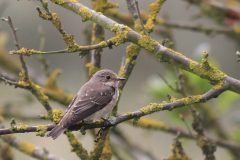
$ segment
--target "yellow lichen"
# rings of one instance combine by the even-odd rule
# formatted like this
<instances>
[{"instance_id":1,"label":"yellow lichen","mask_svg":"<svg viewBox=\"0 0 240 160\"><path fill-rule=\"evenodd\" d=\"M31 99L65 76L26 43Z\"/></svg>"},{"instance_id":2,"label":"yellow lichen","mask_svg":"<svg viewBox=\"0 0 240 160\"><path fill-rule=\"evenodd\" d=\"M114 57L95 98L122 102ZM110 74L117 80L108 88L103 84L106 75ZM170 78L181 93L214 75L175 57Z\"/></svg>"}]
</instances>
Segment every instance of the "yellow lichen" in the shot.
<instances>
[{"instance_id":1,"label":"yellow lichen","mask_svg":"<svg viewBox=\"0 0 240 160\"><path fill-rule=\"evenodd\" d=\"M171 49L172 48L167 48L168 50L176 54L188 59L186 56L176 51Z\"/></svg>"},{"instance_id":2,"label":"yellow lichen","mask_svg":"<svg viewBox=\"0 0 240 160\"><path fill-rule=\"evenodd\" d=\"M189 67L192 71L194 73L198 75L203 78L205 78L209 80L219 81L220 80L228 76L221 71L217 69L210 64L209 64L207 59L208 55L208 53L206 52L204 52L204 57L201 64L198 63L189 59L190 63Z\"/></svg>"},{"instance_id":3,"label":"yellow lichen","mask_svg":"<svg viewBox=\"0 0 240 160\"><path fill-rule=\"evenodd\" d=\"M126 25L127 24L132 24L133 21L132 18L131 14L127 13L120 12L119 10L115 9L109 9L105 11L104 14L108 16L110 15L121 21L124 21Z\"/></svg>"},{"instance_id":4,"label":"yellow lichen","mask_svg":"<svg viewBox=\"0 0 240 160\"><path fill-rule=\"evenodd\" d=\"M129 47L128 45L126 49L127 55L126 63L130 63L132 60L132 64L135 65L136 64L136 60L135 60L137 56L141 49L142 48L137 45L132 43L131 44ZM133 62L134 59L134 64Z\"/></svg>"},{"instance_id":5,"label":"yellow lichen","mask_svg":"<svg viewBox=\"0 0 240 160\"><path fill-rule=\"evenodd\" d=\"M20 150L29 155L32 155L34 150L35 150L35 146L32 145L26 142L22 141L23 142L20 142L19 146L18 146Z\"/></svg>"},{"instance_id":6,"label":"yellow lichen","mask_svg":"<svg viewBox=\"0 0 240 160\"><path fill-rule=\"evenodd\" d=\"M112 149L110 141L110 134L108 134L106 138L105 144L102 152L101 157L100 159L105 160L112 159Z\"/></svg>"},{"instance_id":7,"label":"yellow lichen","mask_svg":"<svg viewBox=\"0 0 240 160\"><path fill-rule=\"evenodd\" d=\"M3 116L0 116L0 122L3 122L4 120Z\"/></svg>"},{"instance_id":8,"label":"yellow lichen","mask_svg":"<svg viewBox=\"0 0 240 160\"><path fill-rule=\"evenodd\" d=\"M48 126L44 125L38 125L36 128L37 131L36 136L39 136L44 137L46 132L47 132Z\"/></svg>"},{"instance_id":9,"label":"yellow lichen","mask_svg":"<svg viewBox=\"0 0 240 160\"><path fill-rule=\"evenodd\" d=\"M77 156L83 160L87 160L88 158L88 152L83 148L81 143L75 136L71 131L67 131L69 132L66 132L66 134L68 138L68 140L71 146L72 146L71 150L72 152L74 151L77 155Z\"/></svg>"},{"instance_id":10,"label":"yellow lichen","mask_svg":"<svg viewBox=\"0 0 240 160\"><path fill-rule=\"evenodd\" d=\"M25 124L21 123L17 126L17 130L26 130L28 127L28 125L23 125Z\"/></svg>"},{"instance_id":11,"label":"yellow lichen","mask_svg":"<svg viewBox=\"0 0 240 160\"><path fill-rule=\"evenodd\" d=\"M105 11L106 10L110 8L118 8L118 6L120 5L109 2L106 2L106 0L94 0L96 1L92 1L92 3L94 7L93 8L96 12L100 12L104 13Z\"/></svg>"},{"instance_id":12,"label":"yellow lichen","mask_svg":"<svg viewBox=\"0 0 240 160\"><path fill-rule=\"evenodd\" d=\"M38 12L39 16L40 17L45 20L52 20L52 16L48 14L42 12ZM45 4L46 5L49 5L47 4L46 3L45 1Z\"/></svg>"},{"instance_id":13,"label":"yellow lichen","mask_svg":"<svg viewBox=\"0 0 240 160\"><path fill-rule=\"evenodd\" d=\"M84 22L91 19L92 17L92 13L85 8L81 7L83 8L80 8L78 12L81 16L82 17L82 21Z\"/></svg>"},{"instance_id":14,"label":"yellow lichen","mask_svg":"<svg viewBox=\"0 0 240 160\"><path fill-rule=\"evenodd\" d=\"M56 83L57 78L61 72L61 71L62 70L59 69L55 70L53 74L50 76L49 77L44 85L43 90L43 92L47 95L52 99L56 100L61 103L67 105L71 102L74 97L74 95L65 93L62 89L57 86Z\"/></svg>"},{"instance_id":15,"label":"yellow lichen","mask_svg":"<svg viewBox=\"0 0 240 160\"><path fill-rule=\"evenodd\" d=\"M88 63L85 65L88 69L89 67L89 76L92 77L93 75L94 74L101 69L96 67L91 63Z\"/></svg>"},{"instance_id":16,"label":"yellow lichen","mask_svg":"<svg viewBox=\"0 0 240 160\"><path fill-rule=\"evenodd\" d=\"M240 26L236 26L234 29L235 33L240 34Z\"/></svg>"},{"instance_id":17,"label":"yellow lichen","mask_svg":"<svg viewBox=\"0 0 240 160\"><path fill-rule=\"evenodd\" d=\"M52 0L52 2L57 4L61 4L65 3L65 0Z\"/></svg>"},{"instance_id":18,"label":"yellow lichen","mask_svg":"<svg viewBox=\"0 0 240 160\"><path fill-rule=\"evenodd\" d=\"M142 47L151 52L155 51L154 50L154 46L158 45L158 42L154 40L152 40L149 36L143 35L143 37L142 35L138 41L138 44Z\"/></svg>"},{"instance_id":19,"label":"yellow lichen","mask_svg":"<svg viewBox=\"0 0 240 160\"><path fill-rule=\"evenodd\" d=\"M143 117L140 118L142 119L139 119L137 124L135 126L141 127L144 128L150 128L156 130L162 130L167 131L169 130L169 126L166 124L160 121L155 120ZM129 121L131 122L134 120Z\"/></svg>"},{"instance_id":20,"label":"yellow lichen","mask_svg":"<svg viewBox=\"0 0 240 160\"><path fill-rule=\"evenodd\" d=\"M141 23L140 19L137 19L134 23L134 27L136 31L137 32L141 34L143 34L144 33Z\"/></svg>"},{"instance_id":21,"label":"yellow lichen","mask_svg":"<svg viewBox=\"0 0 240 160\"><path fill-rule=\"evenodd\" d=\"M115 44L115 46L117 46L123 43L127 40L128 36L127 38L128 32L132 29L128 27L126 27L115 26L110 30L116 34L116 36L110 39L113 44Z\"/></svg>"},{"instance_id":22,"label":"yellow lichen","mask_svg":"<svg viewBox=\"0 0 240 160\"><path fill-rule=\"evenodd\" d=\"M180 99L180 101L183 101L185 105L188 105L200 102L200 101L202 98L202 96L200 95L196 95L194 96L190 96Z\"/></svg>"},{"instance_id":23,"label":"yellow lichen","mask_svg":"<svg viewBox=\"0 0 240 160\"><path fill-rule=\"evenodd\" d=\"M56 109L55 108L52 112L53 118L53 124L58 124L62 118L63 116L63 114L62 109L59 109L59 111Z\"/></svg>"},{"instance_id":24,"label":"yellow lichen","mask_svg":"<svg viewBox=\"0 0 240 160\"><path fill-rule=\"evenodd\" d=\"M106 42L104 41L100 42L99 45L103 48L108 46Z\"/></svg>"},{"instance_id":25,"label":"yellow lichen","mask_svg":"<svg viewBox=\"0 0 240 160\"><path fill-rule=\"evenodd\" d=\"M121 66L119 77L124 77L122 78L126 77L125 69L124 66Z\"/></svg>"},{"instance_id":26,"label":"yellow lichen","mask_svg":"<svg viewBox=\"0 0 240 160\"><path fill-rule=\"evenodd\" d=\"M51 20L53 24L58 30L62 30L63 29L61 23L60 19L59 19L57 14L56 13L52 13L52 20Z\"/></svg>"},{"instance_id":27,"label":"yellow lichen","mask_svg":"<svg viewBox=\"0 0 240 160\"><path fill-rule=\"evenodd\" d=\"M54 89L56 86L56 81L58 77L62 71L60 69L56 69L51 76L49 76L45 84L44 83L44 87L50 88Z\"/></svg>"},{"instance_id":28,"label":"yellow lichen","mask_svg":"<svg viewBox=\"0 0 240 160\"><path fill-rule=\"evenodd\" d=\"M133 115L133 113L131 112L129 112L125 114L127 117L132 117Z\"/></svg>"},{"instance_id":29,"label":"yellow lichen","mask_svg":"<svg viewBox=\"0 0 240 160\"><path fill-rule=\"evenodd\" d=\"M214 89L220 89L223 85L223 81L221 80L220 79L216 85L214 85Z\"/></svg>"},{"instance_id":30,"label":"yellow lichen","mask_svg":"<svg viewBox=\"0 0 240 160\"><path fill-rule=\"evenodd\" d=\"M163 104L165 103L156 104L158 103L150 103L149 105L140 109L143 113L147 115L147 114L151 114L155 112L161 111L163 107Z\"/></svg>"},{"instance_id":31,"label":"yellow lichen","mask_svg":"<svg viewBox=\"0 0 240 160\"><path fill-rule=\"evenodd\" d=\"M62 38L67 46L68 46L68 51L70 52L74 52L79 49L80 49L80 46L75 43L74 36L73 35L63 34L62 33Z\"/></svg>"},{"instance_id":32,"label":"yellow lichen","mask_svg":"<svg viewBox=\"0 0 240 160\"><path fill-rule=\"evenodd\" d=\"M74 2L78 3L78 1L76 0L68 0L68 2Z\"/></svg>"},{"instance_id":33,"label":"yellow lichen","mask_svg":"<svg viewBox=\"0 0 240 160\"><path fill-rule=\"evenodd\" d=\"M160 10L162 5L165 1L166 0L157 0L156 3L153 3L149 5L149 9L150 13L146 24L145 27L145 28L147 32L148 33L152 32L152 31L154 28L154 24L156 17Z\"/></svg>"},{"instance_id":34,"label":"yellow lichen","mask_svg":"<svg viewBox=\"0 0 240 160\"><path fill-rule=\"evenodd\" d=\"M22 49L15 51L10 51L10 54L16 54L29 56L33 54L43 54L41 53L43 52L32 49L29 49L23 48Z\"/></svg>"}]
</instances>

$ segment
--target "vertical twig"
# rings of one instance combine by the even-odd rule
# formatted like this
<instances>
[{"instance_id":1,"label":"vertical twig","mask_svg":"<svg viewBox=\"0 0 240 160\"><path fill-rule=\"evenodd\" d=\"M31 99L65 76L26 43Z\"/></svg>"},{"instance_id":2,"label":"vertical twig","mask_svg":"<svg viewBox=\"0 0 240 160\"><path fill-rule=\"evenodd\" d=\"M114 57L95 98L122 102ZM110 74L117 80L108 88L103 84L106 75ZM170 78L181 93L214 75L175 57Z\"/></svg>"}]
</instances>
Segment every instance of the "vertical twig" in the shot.
<instances>
[{"instance_id":1,"label":"vertical twig","mask_svg":"<svg viewBox=\"0 0 240 160\"><path fill-rule=\"evenodd\" d=\"M10 16L9 15L7 19L5 18L1 18L2 20L8 23L12 31L13 35L14 43L18 50L20 50L20 45L19 47L18 39L16 34L17 28L14 28L12 21ZM24 76L24 80L27 81L29 78L28 74L28 70L25 62L22 55L19 55L19 56L22 66Z\"/></svg>"},{"instance_id":2,"label":"vertical twig","mask_svg":"<svg viewBox=\"0 0 240 160\"><path fill-rule=\"evenodd\" d=\"M47 78L48 77L50 76L49 65L44 55L39 55L39 56L38 58L41 63L42 63L44 72ZM46 38L46 35L41 26L40 27L39 25L38 30L40 37L40 42L39 51L44 51Z\"/></svg>"},{"instance_id":3,"label":"vertical twig","mask_svg":"<svg viewBox=\"0 0 240 160\"><path fill-rule=\"evenodd\" d=\"M139 19L140 19L141 24L144 31L144 34L147 35L147 33L144 26L143 21L141 16L139 7L138 2L139 1L135 0L135 4L137 9Z\"/></svg>"}]
</instances>

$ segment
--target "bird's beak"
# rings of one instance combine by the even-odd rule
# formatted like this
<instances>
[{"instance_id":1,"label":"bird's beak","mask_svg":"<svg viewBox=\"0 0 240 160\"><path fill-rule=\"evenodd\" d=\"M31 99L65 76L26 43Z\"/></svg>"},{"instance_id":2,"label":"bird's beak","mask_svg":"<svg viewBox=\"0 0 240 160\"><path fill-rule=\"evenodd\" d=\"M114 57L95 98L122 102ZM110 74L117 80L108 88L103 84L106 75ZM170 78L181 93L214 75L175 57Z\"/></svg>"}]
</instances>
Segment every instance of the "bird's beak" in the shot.
<instances>
[{"instance_id":1,"label":"bird's beak","mask_svg":"<svg viewBox=\"0 0 240 160\"><path fill-rule=\"evenodd\" d=\"M126 80L126 78L118 77L117 80L119 81Z\"/></svg>"}]
</instances>

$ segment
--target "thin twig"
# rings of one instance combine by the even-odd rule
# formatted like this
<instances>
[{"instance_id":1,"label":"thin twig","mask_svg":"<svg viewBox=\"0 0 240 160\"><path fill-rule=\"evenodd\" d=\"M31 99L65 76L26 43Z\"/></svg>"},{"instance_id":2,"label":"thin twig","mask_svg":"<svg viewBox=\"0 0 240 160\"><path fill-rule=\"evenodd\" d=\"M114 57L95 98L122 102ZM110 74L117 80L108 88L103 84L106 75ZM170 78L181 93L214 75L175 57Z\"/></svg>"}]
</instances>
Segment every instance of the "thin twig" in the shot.
<instances>
[{"instance_id":1,"label":"thin twig","mask_svg":"<svg viewBox=\"0 0 240 160\"><path fill-rule=\"evenodd\" d=\"M19 51L20 47L18 41L17 35L16 34L17 28L14 28L12 21L10 16L9 15L7 19L5 18L1 18L2 20L8 23L12 31L15 45ZM28 74L28 70L25 62L22 55L19 56L22 66L22 68L24 72L23 71L24 77L24 79L26 82L29 78Z\"/></svg>"},{"instance_id":2,"label":"thin twig","mask_svg":"<svg viewBox=\"0 0 240 160\"><path fill-rule=\"evenodd\" d=\"M139 1L135 0L135 4L137 9L139 19L140 19L141 24L144 31L144 34L147 35L147 33L144 26L143 21L141 16L139 7L138 2Z\"/></svg>"},{"instance_id":3,"label":"thin twig","mask_svg":"<svg viewBox=\"0 0 240 160\"><path fill-rule=\"evenodd\" d=\"M38 30L40 37L40 44L39 51L43 51L45 47L46 35L41 26L40 27L39 25ZM40 55L38 58L41 63L42 63L44 72L46 76L47 77L49 77L50 76L49 65L46 59L43 55Z\"/></svg>"}]
</instances>

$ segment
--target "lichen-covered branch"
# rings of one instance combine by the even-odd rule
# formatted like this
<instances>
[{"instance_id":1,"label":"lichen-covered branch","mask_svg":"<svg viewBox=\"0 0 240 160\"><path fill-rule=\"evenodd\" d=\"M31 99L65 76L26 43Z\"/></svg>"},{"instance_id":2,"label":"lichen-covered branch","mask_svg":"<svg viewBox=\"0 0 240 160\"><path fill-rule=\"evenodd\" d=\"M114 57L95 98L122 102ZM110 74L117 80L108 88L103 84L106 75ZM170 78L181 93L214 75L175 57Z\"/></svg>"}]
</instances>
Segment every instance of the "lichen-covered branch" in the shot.
<instances>
[{"instance_id":1,"label":"lichen-covered branch","mask_svg":"<svg viewBox=\"0 0 240 160\"><path fill-rule=\"evenodd\" d=\"M3 77L0 77L0 81L2 81L6 83L6 84L13 85L16 89L16 87L21 88L23 88L31 91L32 93L45 108L47 111L51 111L52 109L49 103L48 97L44 94L40 86L33 83L31 79L29 77L28 79L25 83L24 78L24 77L21 73L20 75L21 79L17 82L12 81L8 80Z\"/></svg>"},{"instance_id":2,"label":"lichen-covered branch","mask_svg":"<svg viewBox=\"0 0 240 160\"><path fill-rule=\"evenodd\" d=\"M224 84L228 89L238 93L240 93L240 81L234 79L230 77L210 65L211 66L207 67L196 62L173 50L167 48L161 45L156 41L152 39L148 36L140 34L123 25L121 25L114 21L108 18L103 15L96 12L79 3L75 2L62 2L55 0L54 2L78 14L83 17L89 17L86 19L94 22L115 33L117 36L111 39L113 44L118 45L124 42L129 41L139 45L143 48L149 51L163 61L165 61L173 65L183 69L199 76L203 78L208 80L218 82L216 81L222 80L225 82ZM84 12L79 12L79 10L84 10ZM205 54L205 60L208 54ZM86 14L90 15L92 16L86 16Z\"/></svg>"},{"instance_id":3,"label":"lichen-covered branch","mask_svg":"<svg viewBox=\"0 0 240 160\"><path fill-rule=\"evenodd\" d=\"M71 151L76 153L79 158L81 158L81 160L88 160L88 153L86 149L84 149L81 143L75 136L73 133L74 132L68 131L67 130L66 134L68 138L69 142L72 147Z\"/></svg>"},{"instance_id":4,"label":"lichen-covered branch","mask_svg":"<svg viewBox=\"0 0 240 160\"><path fill-rule=\"evenodd\" d=\"M185 160L191 160L191 159L190 157L186 155L185 151L183 149L182 144L179 140L178 137L179 139L178 134L176 138L174 138L174 142L172 146L170 147L172 151L171 155L170 156L167 160L174 160L178 159Z\"/></svg>"},{"instance_id":5,"label":"lichen-covered branch","mask_svg":"<svg viewBox=\"0 0 240 160\"><path fill-rule=\"evenodd\" d=\"M57 86L56 82L57 78L61 72L61 71L62 70L58 69L54 71L53 74L49 76L45 84L44 85L42 90L44 94L46 94L49 98L58 102L64 105L68 106L70 102L71 102L74 97L74 95L72 94L68 94L61 89L61 88Z\"/></svg>"},{"instance_id":6,"label":"lichen-covered branch","mask_svg":"<svg viewBox=\"0 0 240 160\"><path fill-rule=\"evenodd\" d=\"M202 95L192 96L187 97L180 99L176 99L169 103L165 102L161 103L162 104L151 103L147 106L137 111L131 112L128 113L122 116L114 117L109 117L108 121L92 123L90 123L75 125L69 127L69 130L79 130L83 125L85 130L89 129L107 127L115 126L123 122L134 118L138 118L146 115L165 110L170 110L188 105L198 103L204 102L216 97L226 90L226 88L222 87L218 89L214 89L214 88ZM15 130L15 131L10 128L4 129L0 129L0 135L15 133L36 132L38 127L36 126L27 126L26 128L18 130ZM211 140L217 143L216 144L221 146L223 147L230 148L234 150L240 150L240 145L235 144L233 143L229 143L226 141L221 140L217 141ZM55 125L47 125L47 127L46 131L48 131L52 130ZM185 135L187 137L188 137L186 133Z\"/></svg>"},{"instance_id":7,"label":"lichen-covered branch","mask_svg":"<svg viewBox=\"0 0 240 160\"><path fill-rule=\"evenodd\" d=\"M63 160L60 158L58 158L54 156L54 155L47 152L47 151L40 148L34 146L24 141L19 140L18 138L13 135L5 135L0 137L3 141L7 143L18 150L32 157L36 158L40 160Z\"/></svg>"}]
</instances>

